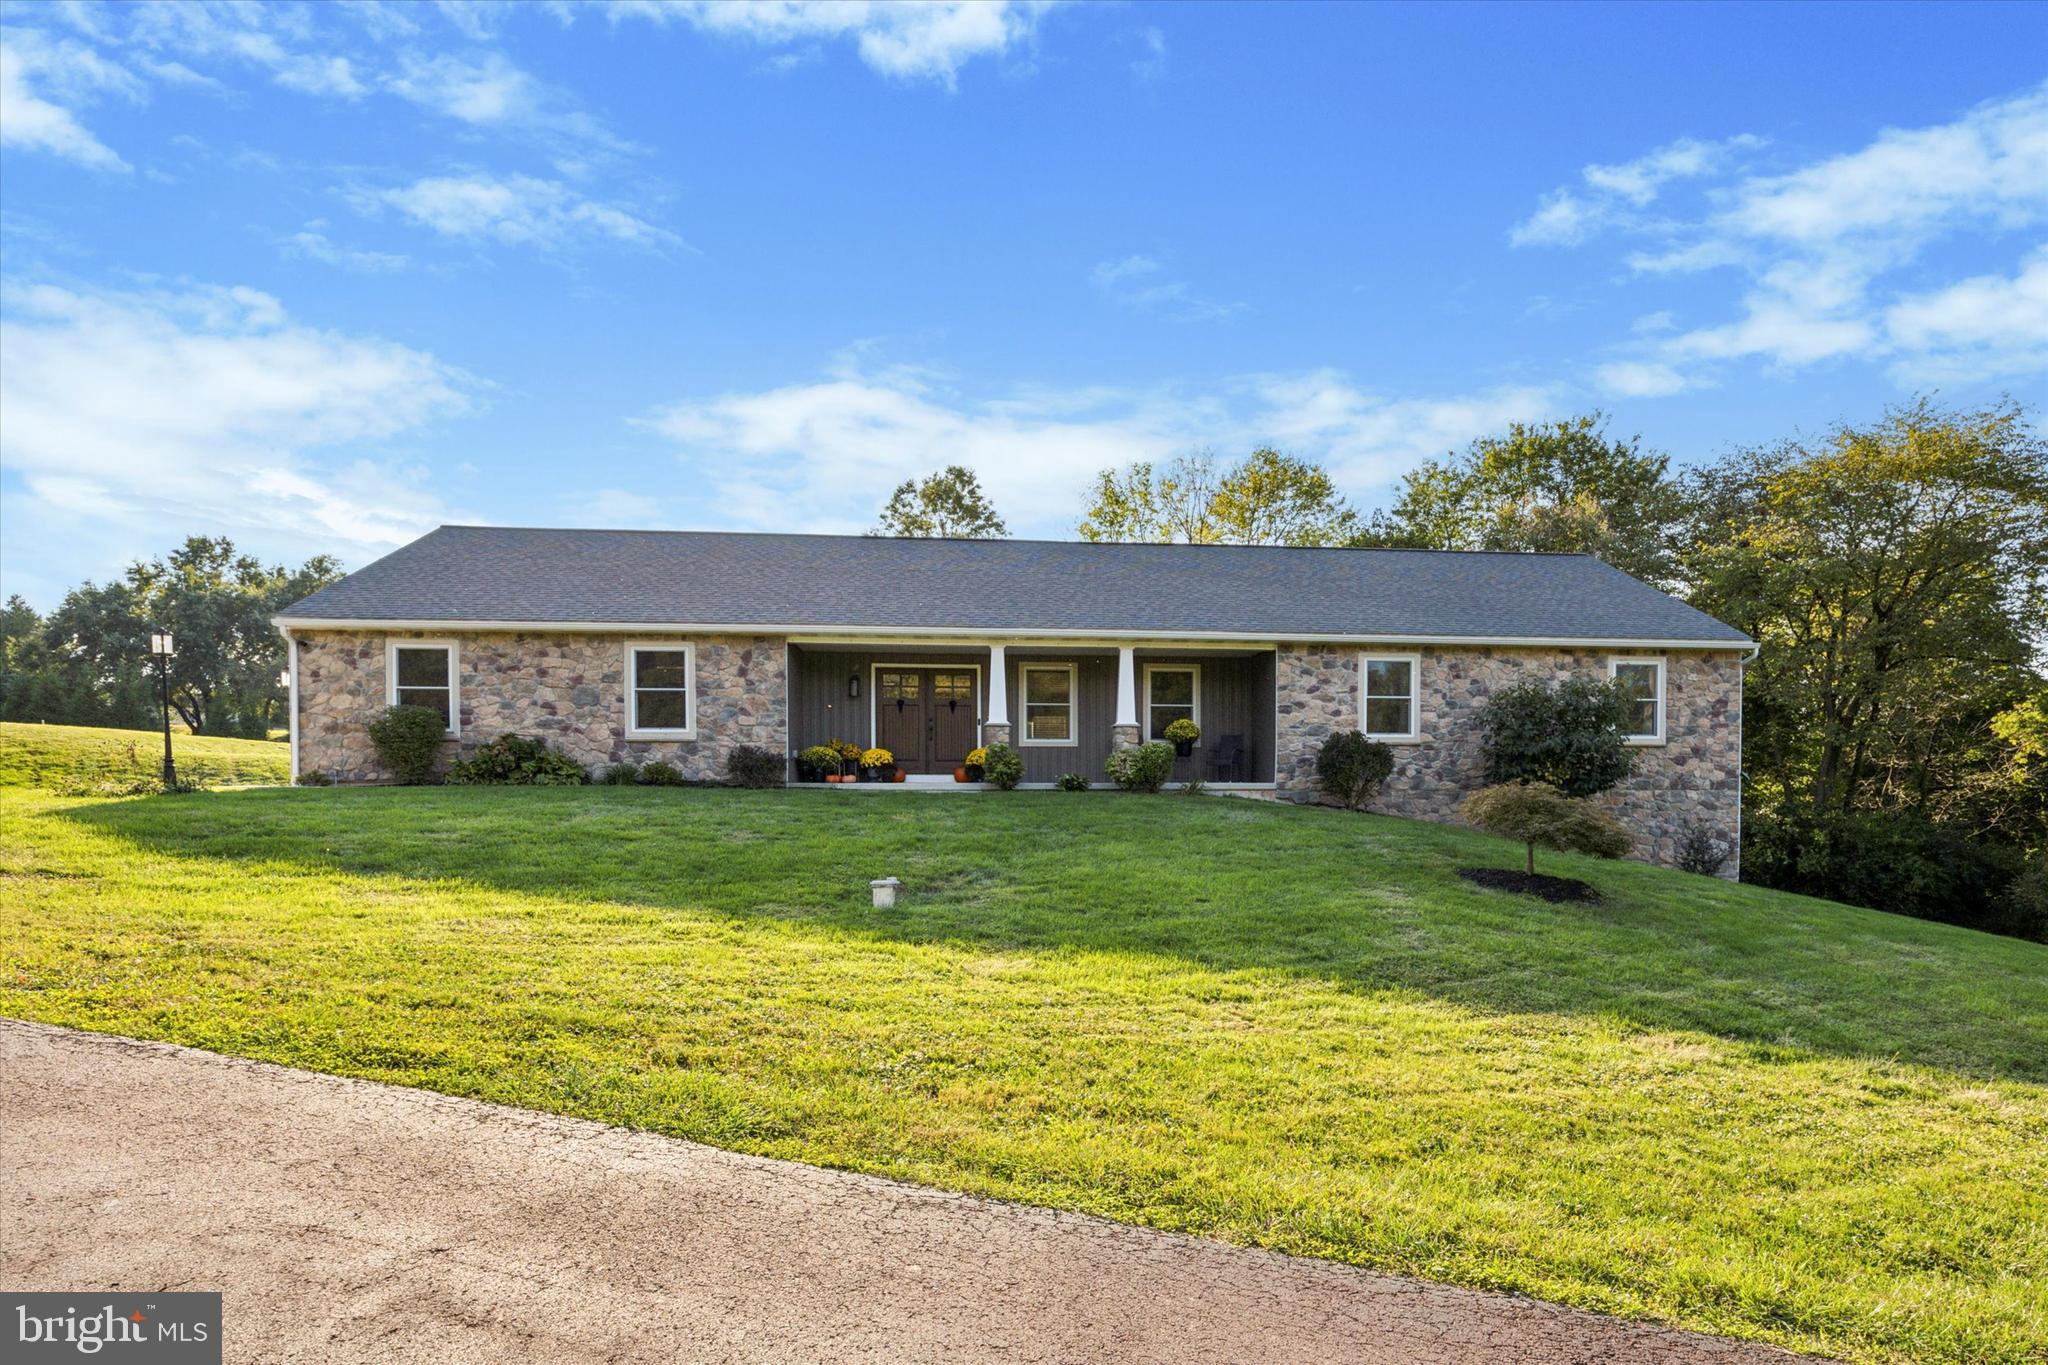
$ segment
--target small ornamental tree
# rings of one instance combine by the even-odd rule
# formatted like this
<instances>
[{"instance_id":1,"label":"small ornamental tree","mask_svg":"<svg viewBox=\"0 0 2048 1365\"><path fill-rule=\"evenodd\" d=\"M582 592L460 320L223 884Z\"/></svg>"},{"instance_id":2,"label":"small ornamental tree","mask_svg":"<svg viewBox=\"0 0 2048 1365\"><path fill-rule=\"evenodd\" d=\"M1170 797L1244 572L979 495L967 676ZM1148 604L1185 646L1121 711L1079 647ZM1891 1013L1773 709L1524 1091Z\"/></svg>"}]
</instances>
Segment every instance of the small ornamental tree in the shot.
<instances>
[{"instance_id":1,"label":"small ornamental tree","mask_svg":"<svg viewBox=\"0 0 2048 1365\"><path fill-rule=\"evenodd\" d=\"M447 727L447 720L440 712L429 708L409 705L394 705L368 725L369 736L381 763L403 785L419 785L431 781L435 761Z\"/></svg>"},{"instance_id":2,"label":"small ornamental tree","mask_svg":"<svg viewBox=\"0 0 2048 1365\"><path fill-rule=\"evenodd\" d=\"M1483 830L1525 842L1527 873L1535 875L1534 851L1537 844L1557 851L1578 852L1609 859L1623 857L1633 845L1633 837L1618 821L1585 799L1571 797L1541 783L1509 783L1483 789L1467 797L1459 808L1463 818Z\"/></svg>"},{"instance_id":3,"label":"small ornamental tree","mask_svg":"<svg viewBox=\"0 0 2048 1365\"><path fill-rule=\"evenodd\" d=\"M1391 747L1354 730L1330 734L1320 748L1316 761L1317 782L1326 795L1350 810L1362 810L1393 770L1395 759Z\"/></svg>"},{"instance_id":4,"label":"small ornamental tree","mask_svg":"<svg viewBox=\"0 0 2048 1365\"><path fill-rule=\"evenodd\" d=\"M1571 797L1589 797L1612 788L1631 772L1634 758L1623 730L1629 715L1629 695L1617 685L1573 677L1552 688L1533 681L1512 686L1494 694L1481 713L1488 784L1541 782Z\"/></svg>"}]
</instances>

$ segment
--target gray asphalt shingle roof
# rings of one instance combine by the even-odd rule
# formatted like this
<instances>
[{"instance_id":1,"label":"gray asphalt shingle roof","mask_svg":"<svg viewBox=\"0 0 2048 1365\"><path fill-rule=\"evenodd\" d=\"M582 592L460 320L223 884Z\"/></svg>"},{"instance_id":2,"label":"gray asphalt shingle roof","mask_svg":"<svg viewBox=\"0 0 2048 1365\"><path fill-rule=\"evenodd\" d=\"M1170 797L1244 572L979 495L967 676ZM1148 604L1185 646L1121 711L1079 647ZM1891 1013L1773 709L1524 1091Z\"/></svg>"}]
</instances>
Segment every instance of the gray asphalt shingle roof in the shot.
<instances>
[{"instance_id":1,"label":"gray asphalt shingle roof","mask_svg":"<svg viewBox=\"0 0 2048 1365\"><path fill-rule=\"evenodd\" d=\"M615 531L444 526L286 609L284 620L580 623L829 628L986 629L994 631L1227 633L1277 639L1320 636L1747 642L1740 632L1594 559L1575 555L1110 544L1016 540L933 540L710 532Z\"/></svg>"}]
</instances>

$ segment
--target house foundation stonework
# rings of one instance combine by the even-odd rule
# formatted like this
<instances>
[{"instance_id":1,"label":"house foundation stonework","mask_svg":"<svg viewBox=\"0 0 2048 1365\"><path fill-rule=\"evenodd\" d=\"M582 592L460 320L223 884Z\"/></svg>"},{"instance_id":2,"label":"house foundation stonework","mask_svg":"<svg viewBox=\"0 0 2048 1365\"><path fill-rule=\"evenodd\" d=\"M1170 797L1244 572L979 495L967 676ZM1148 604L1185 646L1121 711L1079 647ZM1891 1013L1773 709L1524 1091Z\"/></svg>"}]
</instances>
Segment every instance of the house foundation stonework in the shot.
<instances>
[{"instance_id":1,"label":"house foundation stonework","mask_svg":"<svg viewBox=\"0 0 2048 1365\"><path fill-rule=\"evenodd\" d=\"M1741 650L1627 651L1629 657L1658 657L1665 662L1665 741L1636 746L1634 772L1599 799L1637 838L1634 857L1667 866L1675 860L1683 836L1697 824L1719 838L1731 854L1722 875L1737 874L1740 823L1742 654ZM1493 693L1526 680L1552 684L1574 676L1605 680L1614 650L1460 646L1419 650L1418 741L1392 744L1396 767L1370 807L1386 814L1454 822L1462 797L1485 785L1481 711ZM1304 801L1317 798L1315 761L1322 742L1333 732L1361 729L1360 659L1378 651L1282 643L1276 655L1276 785L1282 793Z\"/></svg>"},{"instance_id":2,"label":"house foundation stonework","mask_svg":"<svg viewBox=\"0 0 2048 1365\"><path fill-rule=\"evenodd\" d=\"M628 739L624 636L532 632L432 636L456 641L460 734L443 745L442 766L507 733L538 737L593 772L611 762L665 760L690 780L719 780L731 749L747 744L787 753L788 695L785 642L778 636L634 636L635 643L690 643L694 648L693 739ZM298 637L298 769L339 782L388 781L369 738L368 727L388 706L387 642L429 638L422 632L367 633L307 630Z\"/></svg>"}]
</instances>

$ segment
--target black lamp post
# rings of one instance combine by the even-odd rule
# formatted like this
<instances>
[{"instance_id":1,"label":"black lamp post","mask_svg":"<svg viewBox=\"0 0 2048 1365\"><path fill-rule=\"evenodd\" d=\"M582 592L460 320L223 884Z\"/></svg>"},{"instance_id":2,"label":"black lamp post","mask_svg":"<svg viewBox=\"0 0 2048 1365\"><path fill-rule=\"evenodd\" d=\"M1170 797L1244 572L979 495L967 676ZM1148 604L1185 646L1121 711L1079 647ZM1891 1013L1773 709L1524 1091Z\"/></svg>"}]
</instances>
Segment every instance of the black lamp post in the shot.
<instances>
[{"instance_id":1,"label":"black lamp post","mask_svg":"<svg viewBox=\"0 0 2048 1365\"><path fill-rule=\"evenodd\" d=\"M158 665L164 740L163 781L166 792L175 791L177 783L172 748L168 695L168 667L174 652L172 635L168 632L153 632L150 638L150 650Z\"/></svg>"}]
</instances>

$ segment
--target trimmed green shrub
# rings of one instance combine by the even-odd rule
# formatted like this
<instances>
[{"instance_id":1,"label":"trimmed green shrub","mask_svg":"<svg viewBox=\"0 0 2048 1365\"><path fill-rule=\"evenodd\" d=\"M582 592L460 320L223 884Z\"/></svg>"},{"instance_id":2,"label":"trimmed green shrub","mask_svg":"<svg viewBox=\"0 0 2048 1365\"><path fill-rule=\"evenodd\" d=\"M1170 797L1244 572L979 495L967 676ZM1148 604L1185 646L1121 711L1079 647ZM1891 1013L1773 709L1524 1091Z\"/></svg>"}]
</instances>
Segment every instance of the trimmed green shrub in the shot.
<instances>
[{"instance_id":1,"label":"trimmed green shrub","mask_svg":"<svg viewBox=\"0 0 2048 1365\"><path fill-rule=\"evenodd\" d=\"M1090 789L1089 779L1078 773L1069 772L1061 774L1057 777L1055 785L1059 790L1067 792L1084 792Z\"/></svg>"},{"instance_id":2,"label":"trimmed green shrub","mask_svg":"<svg viewBox=\"0 0 2048 1365\"><path fill-rule=\"evenodd\" d=\"M452 764L445 779L450 785L581 785L587 781L585 770L570 757L548 748L542 740L516 735L504 735L481 746L469 758Z\"/></svg>"},{"instance_id":3,"label":"trimmed green shrub","mask_svg":"<svg viewBox=\"0 0 2048 1365\"><path fill-rule=\"evenodd\" d=\"M1112 752L1105 764L1105 772L1123 791L1157 793L1170 778L1176 757L1173 745L1158 740Z\"/></svg>"},{"instance_id":4,"label":"trimmed green shrub","mask_svg":"<svg viewBox=\"0 0 2048 1365\"><path fill-rule=\"evenodd\" d=\"M983 765L983 780L1005 791L1015 789L1023 779L1024 767L1021 755L1008 744L994 744L986 747L986 755Z\"/></svg>"},{"instance_id":5,"label":"trimmed green shrub","mask_svg":"<svg viewBox=\"0 0 2048 1365\"><path fill-rule=\"evenodd\" d=\"M1733 851L1730 843L1703 824L1695 822L1685 827L1678 842L1673 864L1681 870L1707 876L1717 875Z\"/></svg>"},{"instance_id":6,"label":"trimmed green shrub","mask_svg":"<svg viewBox=\"0 0 2048 1365\"><path fill-rule=\"evenodd\" d=\"M1631 773L1634 757L1624 730L1631 710L1627 693L1618 685L1574 677L1552 688L1533 681L1511 686L1493 695L1482 712L1486 780L1490 785L1539 781L1573 797L1588 797L1610 789Z\"/></svg>"},{"instance_id":7,"label":"trimmed green shrub","mask_svg":"<svg viewBox=\"0 0 2048 1365\"><path fill-rule=\"evenodd\" d=\"M631 761L619 761L606 766L594 780L601 785L627 786L636 784L639 779L639 767Z\"/></svg>"},{"instance_id":8,"label":"trimmed green shrub","mask_svg":"<svg viewBox=\"0 0 2048 1365\"><path fill-rule=\"evenodd\" d=\"M685 780L681 772L674 765L662 760L654 760L644 764L640 770L640 780L643 785L658 786L682 786Z\"/></svg>"},{"instance_id":9,"label":"trimmed green shrub","mask_svg":"<svg viewBox=\"0 0 2048 1365\"><path fill-rule=\"evenodd\" d=\"M1460 806L1461 817L1482 829L1526 843L1526 871L1535 874L1534 852L1537 845L1561 851L1585 853L1604 858L1619 858L1630 850L1634 838L1617 820L1585 799L1569 797L1556 789L1540 783L1510 783L1486 788L1467 796Z\"/></svg>"},{"instance_id":10,"label":"trimmed green shrub","mask_svg":"<svg viewBox=\"0 0 2048 1365\"><path fill-rule=\"evenodd\" d=\"M419 785L431 781L435 762L447 728L447 721L437 710L409 705L393 705L369 724L368 732L380 762L403 785Z\"/></svg>"},{"instance_id":11,"label":"trimmed green shrub","mask_svg":"<svg viewBox=\"0 0 2048 1365\"><path fill-rule=\"evenodd\" d=\"M1392 748L1383 742L1372 740L1358 730L1332 733L1322 744L1316 759L1316 772L1319 786L1332 800L1350 810L1362 810L1393 770L1395 760Z\"/></svg>"},{"instance_id":12,"label":"trimmed green shrub","mask_svg":"<svg viewBox=\"0 0 2048 1365\"><path fill-rule=\"evenodd\" d=\"M783 786L786 768L782 754L762 746L738 745L728 752L725 764L726 775L733 784L743 788L760 789Z\"/></svg>"}]
</instances>

